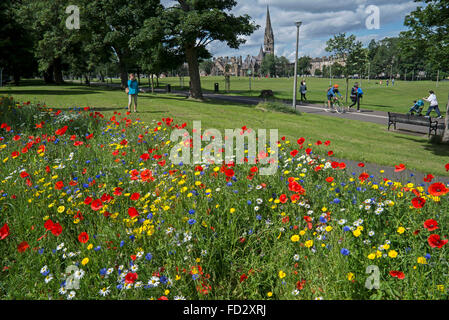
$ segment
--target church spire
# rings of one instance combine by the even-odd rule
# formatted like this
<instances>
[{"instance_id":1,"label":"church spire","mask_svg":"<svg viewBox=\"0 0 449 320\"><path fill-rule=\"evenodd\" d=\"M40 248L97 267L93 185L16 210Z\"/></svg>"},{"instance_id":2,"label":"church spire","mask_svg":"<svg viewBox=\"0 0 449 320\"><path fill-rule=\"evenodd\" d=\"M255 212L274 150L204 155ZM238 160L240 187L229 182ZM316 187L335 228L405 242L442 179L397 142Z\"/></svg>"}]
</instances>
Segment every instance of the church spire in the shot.
<instances>
[{"instance_id":1,"label":"church spire","mask_svg":"<svg viewBox=\"0 0 449 320\"><path fill-rule=\"evenodd\" d=\"M271 22L269 7L268 5L267 7L267 11L266 24L264 40L264 50L265 54L274 54L274 36L272 27Z\"/></svg>"}]
</instances>

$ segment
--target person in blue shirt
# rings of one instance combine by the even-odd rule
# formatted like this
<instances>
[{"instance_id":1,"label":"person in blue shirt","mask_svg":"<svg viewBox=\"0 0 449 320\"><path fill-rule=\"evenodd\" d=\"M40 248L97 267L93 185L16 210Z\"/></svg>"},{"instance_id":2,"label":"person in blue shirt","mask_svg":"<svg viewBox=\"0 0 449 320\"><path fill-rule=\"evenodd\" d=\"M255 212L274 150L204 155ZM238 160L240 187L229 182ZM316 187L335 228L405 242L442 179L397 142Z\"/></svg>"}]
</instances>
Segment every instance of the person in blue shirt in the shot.
<instances>
[{"instance_id":1,"label":"person in blue shirt","mask_svg":"<svg viewBox=\"0 0 449 320\"><path fill-rule=\"evenodd\" d=\"M327 90L329 91L327 93L328 104L328 108L332 110L334 109L333 106L333 102L336 100L338 100L337 95L341 97L343 97L342 96L339 91L339 85L337 84Z\"/></svg>"},{"instance_id":2,"label":"person in blue shirt","mask_svg":"<svg viewBox=\"0 0 449 320\"><path fill-rule=\"evenodd\" d=\"M423 115L421 113L424 107L424 103L422 99L419 99L417 102L415 99L414 104L414 106L412 107L408 113L410 115L414 115L414 113L417 113L418 117L419 116Z\"/></svg>"},{"instance_id":3,"label":"person in blue shirt","mask_svg":"<svg viewBox=\"0 0 449 320\"><path fill-rule=\"evenodd\" d=\"M128 112L131 112L131 105L134 99L134 112L137 112L137 98L139 90L138 83L138 82L135 77L134 73L131 73L129 77L127 91L129 99L128 106Z\"/></svg>"},{"instance_id":4,"label":"person in blue shirt","mask_svg":"<svg viewBox=\"0 0 449 320\"><path fill-rule=\"evenodd\" d=\"M350 109L357 104L357 112L360 112L360 100L363 96L363 92L361 88L359 88L359 84L357 83L355 83L353 88L351 90L351 96L350 96L353 103L349 106L349 110Z\"/></svg>"}]
</instances>

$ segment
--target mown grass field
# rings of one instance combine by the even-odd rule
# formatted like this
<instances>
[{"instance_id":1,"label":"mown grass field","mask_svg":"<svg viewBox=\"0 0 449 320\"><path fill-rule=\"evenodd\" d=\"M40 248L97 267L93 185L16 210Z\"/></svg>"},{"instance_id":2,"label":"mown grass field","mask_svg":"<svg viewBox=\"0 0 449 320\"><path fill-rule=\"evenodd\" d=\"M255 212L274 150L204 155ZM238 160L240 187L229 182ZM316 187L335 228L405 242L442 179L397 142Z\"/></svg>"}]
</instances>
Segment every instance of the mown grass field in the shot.
<instances>
[{"instance_id":1,"label":"mown grass field","mask_svg":"<svg viewBox=\"0 0 449 320\"><path fill-rule=\"evenodd\" d=\"M362 100L362 108L370 110L388 111L404 113L408 112L414 100L429 96L428 91L435 90L440 103L440 109L443 113L447 104L449 91L449 81L445 81L439 82L438 87L435 81L396 81L394 86L390 84L387 88L385 79L381 86L378 80L350 80L349 85L349 91L355 82L359 82L365 94ZM219 84L220 94L225 94L247 96L258 96L262 90L272 89L276 98L284 100L291 100L293 96L293 79L281 78L277 79L271 78L256 78L251 80L251 91L249 91L249 77L231 77L231 90L228 94L225 90L225 82L224 77L215 77L209 76L201 78L202 87L206 91L213 92L215 83ZM326 93L330 83L330 79L309 77L305 78L308 88L307 98L313 103L322 104L326 98ZM170 83L174 89L188 89L189 78L184 76L184 87L181 87L180 78L163 78L158 81L161 88ZM340 91L344 97L346 93L346 81L343 79L333 79L331 83L340 85ZM148 79L142 79L142 85L148 86ZM118 83L118 79L113 81ZM425 109L427 110L428 102ZM300 96L298 93L298 100Z\"/></svg>"},{"instance_id":2,"label":"mown grass field","mask_svg":"<svg viewBox=\"0 0 449 320\"><path fill-rule=\"evenodd\" d=\"M335 156L344 159L374 163L387 166L391 166L401 163L406 164L408 168L435 175L444 175L448 174L441 165L449 156L449 149L445 146L430 143L426 136L413 136L387 131L387 126L321 116L311 114L295 115L271 112L264 112L253 107L210 100L200 103L172 95L162 94L139 94L139 110L138 117L143 121L148 122L166 117L187 121L187 126L191 128L193 120L201 120L204 128L215 128L221 130L229 128L239 128L245 125L254 128L279 129L279 134L291 139L300 136L313 140L333 140ZM89 106L109 116L116 112L126 113L127 97L122 91L109 89L76 85L52 86L44 86L39 83L32 82L25 86L5 88L0 90L0 94L8 94L21 101L41 102L53 107L64 108Z\"/></svg>"},{"instance_id":3,"label":"mown grass field","mask_svg":"<svg viewBox=\"0 0 449 320\"><path fill-rule=\"evenodd\" d=\"M30 103L17 103L8 97L0 99L0 249L2 253L0 279L0 299L161 299L243 299L301 300L308 299L449 299L447 250L449 188L435 180L419 185L403 185L380 175L361 174L355 177L346 171L344 162L338 163L327 158L331 151L339 156L351 148L371 154L376 148L375 137L388 139L384 147L378 146L379 160L388 161L387 149L390 143L399 142L391 151L407 143L416 147L419 143L395 134L388 135L378 126L371 126L370 140L362 136L358 147L351 135L359 137L361 128L355 123L315 117L265 113L248 107L186 101L170 96L141 96L141 113L128 115L121 113L123 93L67 86L55 88L27 88L46 100L47 106ZM187 164L169 160L168 154L184 145L182 141L171 141L170 132L193 119L203 120L203 127L232 127L242 125L279 128L293 137L265 146L267 157L272 156L276 146L279 150L279 168L272 176L258 174L262 164L208 163ZM448 159L434 156L435 167L445 168ZM347 134L345 139L327 129L334 128ZM263 160L264 154L258 153L258 159ZM79 107L85 103L93 108Z\"/></svg>"}]
</instances>

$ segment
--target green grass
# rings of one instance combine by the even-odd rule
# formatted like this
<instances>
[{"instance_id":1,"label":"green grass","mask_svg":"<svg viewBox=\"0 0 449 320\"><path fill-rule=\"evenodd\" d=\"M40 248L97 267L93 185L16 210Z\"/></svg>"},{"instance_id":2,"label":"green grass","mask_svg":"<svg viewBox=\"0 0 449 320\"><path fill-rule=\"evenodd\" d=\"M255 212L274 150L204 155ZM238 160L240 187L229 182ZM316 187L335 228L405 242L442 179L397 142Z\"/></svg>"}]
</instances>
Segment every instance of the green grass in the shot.
<instances>
[{"instance_id":1,"label":"green grass","mask_svg":"<svg viewBox=\"0 0 449 320\"><path fill-rule=\"evenodd\" d=\"M397 112L404 113L408 112L414 100L429 96L428 90L434 90L440 102L440 110L443 112L447 103L447 99L449 91L449 81L440 82L437 88L435 81L396 81L394 86L387 87L384 79L381 87L378 80L350 80L349 85L349 91L355 82L360 82L364 93L364 97L361 102L362 109ZM275 93L275 98L280 99L291 100L293 95L293 79L281 78L277 79L271 78L251 79L251 92L249 89L249 77L231 77L231 91L228 93L224 91L225 87L224 77L201 77L202 87L206 93L214 91L214 84L219 82L220 93L224 94L255 97L259 95L261 91L271 89ZM306 78L308 89L307 98L313 103L322 104L326 97L326 93L330 83L330 79L314 78ZM184 77L184 87L181 87L179 78L161 78L158 85L163 88L166 84L171 84L173 89L187 89L189 81L189 77ZM333 79L333 84L339 84L342 95L345 96L346 92L346 81L343 79ZM147 79L142 79L142 85L147 86L148 84ZM118 79L113 81L118 83Z\"/></svg>"},{"instance_id":2,"label":"green grass","mask_svg":"<svg viewBox=\"0 0 449 320\"><path fill-rule=\"evenodd\" d=\"M444 164L448 162L449 150L446 146L429 143L427 136L414 136L386 131L388 126L310 114L294 115L275 112L265 112L254 107L211 100L201 103L173 95L159 94L140 94L139 99L139 114L131 116L148 122L166 117L171 117L178 121L185 121L190 129L194 120L201 120L203 129L214 128L221 130L229 128L239 128L245 125L254 128L279 129L280 136L285 136L293 141L300 137L306 137L308 141L331 140L335 157L339 158L378 164L388 166L404 163L409 168L422 172L437 175L448 175L444 168ZM10 94L18 100L46 103L49 107L62 108L77 106L83 107L88 106L92 107L110 117L115 112L126 112L127 98L123 91L74 85L53 86L33 85L33 81L25 86L11 87L0 91L0 94ZM398 84L394 89L385 88L381 90L400 90L402 84Z\"/></svg>"}]
</instances>

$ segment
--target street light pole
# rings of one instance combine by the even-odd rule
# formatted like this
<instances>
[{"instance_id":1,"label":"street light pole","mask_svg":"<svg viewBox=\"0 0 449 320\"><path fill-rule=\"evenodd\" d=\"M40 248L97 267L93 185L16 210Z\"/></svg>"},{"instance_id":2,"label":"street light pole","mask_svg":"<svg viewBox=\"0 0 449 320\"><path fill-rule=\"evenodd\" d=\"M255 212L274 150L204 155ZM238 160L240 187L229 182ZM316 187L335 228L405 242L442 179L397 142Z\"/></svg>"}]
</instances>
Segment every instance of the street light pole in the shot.
<instances>
[{"instance_id":1,"label":"street light pole","mask_svg":"<svg viewBox=\"0 0 449 320\"><path fill-rule=\"evenodd\" d=\"M302 22L299 21L295 23L297 27L297 31L296 48L295 68L294 71L294 82L293 103L292 101L293 105L296 111L297 92L297 77L298 69L297 71L298 66L299 42L299 30L302 23Z\"/></svg>"}]
</instances>

